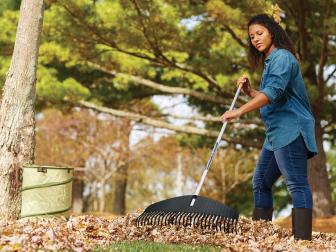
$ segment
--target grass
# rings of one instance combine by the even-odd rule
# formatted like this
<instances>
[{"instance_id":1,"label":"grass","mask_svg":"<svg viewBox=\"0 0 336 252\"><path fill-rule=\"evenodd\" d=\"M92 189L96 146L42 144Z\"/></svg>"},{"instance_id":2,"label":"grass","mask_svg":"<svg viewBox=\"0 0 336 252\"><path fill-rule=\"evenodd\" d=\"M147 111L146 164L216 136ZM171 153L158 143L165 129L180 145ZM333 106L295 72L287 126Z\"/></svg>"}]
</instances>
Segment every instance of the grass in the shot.
<instances>
[{"instance_id":1,"label":"grass","mask_svg":"<svg viewBox=\"0 0 336 252\"><path fill-rule=\"evenodd\" d=\"M186 245L178 244L180 245L169 244L155 243L149 242L137 241L135 242L126 242L116 243L111 245L106 248L102 249L98 248L93 251L96 252L110 252L114 251L131 252L161 252L159 251L166 252L189 252L193 251L206 252L219 252L220 250L219 248L208 246L196 246Z\"/></svg>"}]
</instances>

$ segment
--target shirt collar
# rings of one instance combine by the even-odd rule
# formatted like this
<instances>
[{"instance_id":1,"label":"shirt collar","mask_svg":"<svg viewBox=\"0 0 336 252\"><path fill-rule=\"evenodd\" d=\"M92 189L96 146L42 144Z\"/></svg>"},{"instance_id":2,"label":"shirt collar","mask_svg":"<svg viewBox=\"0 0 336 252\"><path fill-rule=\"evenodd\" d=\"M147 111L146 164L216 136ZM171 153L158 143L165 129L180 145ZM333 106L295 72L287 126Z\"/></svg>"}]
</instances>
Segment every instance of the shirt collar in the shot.
<instances>
[{"instance_id":1,"label":"shirt collar","mask_svg":"<svg viewBox=\"0 0 336 252\"><path fill-rule=\"evenodd\" d=\"M265 62L267 62L271 60L274 56L276 51L280 50L279 49L275 47L270 54L266 57Z\"/></svg>"}]
</instances>

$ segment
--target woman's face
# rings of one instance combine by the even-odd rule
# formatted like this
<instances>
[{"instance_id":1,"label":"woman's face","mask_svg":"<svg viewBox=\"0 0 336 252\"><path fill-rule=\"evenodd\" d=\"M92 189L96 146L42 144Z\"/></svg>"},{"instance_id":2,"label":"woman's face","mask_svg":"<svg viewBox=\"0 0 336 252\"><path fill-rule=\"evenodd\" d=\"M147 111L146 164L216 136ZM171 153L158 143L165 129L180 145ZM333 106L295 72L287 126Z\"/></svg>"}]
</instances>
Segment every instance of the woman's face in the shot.
<instances>
[{"instance_id":1,"label":"woman's face","mask_svg":"<svg viewBox=\"0 0 336 252\"><path fill-rule=\"evenodd\" d=\"M262 52L266 54L266 55L274 48L271 34L267 28L261 25L257 24L253 24L249 26L249 35L252 45L260 52Z\"/></svg>"}]
</instances>

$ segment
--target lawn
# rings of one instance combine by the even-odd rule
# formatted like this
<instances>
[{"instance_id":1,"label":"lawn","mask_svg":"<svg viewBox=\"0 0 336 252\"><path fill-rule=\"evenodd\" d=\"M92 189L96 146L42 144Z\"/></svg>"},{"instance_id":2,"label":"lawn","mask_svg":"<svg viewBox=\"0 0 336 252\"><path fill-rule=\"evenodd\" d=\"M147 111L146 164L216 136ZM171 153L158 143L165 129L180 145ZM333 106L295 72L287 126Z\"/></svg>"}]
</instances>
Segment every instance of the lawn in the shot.
<instances>
[{"instance_id":1,"label":"lawn","mask_svg":"<svg viewBox=\"0 0 336 252\"><path fill-rule=\"evenodd\" d=\"M220 248L216 247L208 246L196 246L184 245L180 244L178 245L158 243L138 241L133 241L135 242L128 242L116 243L111 245L104 249L99 248L92 251L97 252L110 252L114 251L133 252L140 252L144 251L149 252L161 252L159 251L166 252L173 252L177 251L182 252L189 252L193 251L206 252L215 252L220 251Z\"/></svg>"}]
</instances>

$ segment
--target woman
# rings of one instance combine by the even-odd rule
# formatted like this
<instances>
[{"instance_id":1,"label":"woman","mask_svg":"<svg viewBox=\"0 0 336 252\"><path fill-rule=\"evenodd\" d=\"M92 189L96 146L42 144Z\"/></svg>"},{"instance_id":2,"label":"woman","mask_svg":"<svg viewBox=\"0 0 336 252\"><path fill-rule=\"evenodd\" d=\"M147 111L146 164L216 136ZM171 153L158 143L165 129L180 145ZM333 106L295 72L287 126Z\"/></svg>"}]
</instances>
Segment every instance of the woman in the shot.
<instances>
[{"instance_id":1,"label":"woman","mask_svg":"<svg viewBox=\"0 0 336 252\"><path fill-rule=\"evenodd\" d=\"M293 204L292 215L292 230L295 239L311 240L312 234L312 196L307 177L307 159L317 154L314 126L314 118L310 109L308 98L294 48L288 36L278 23L264 13L252 18L248 24L249 44L249 59L252 66L257 67L263 64L264 68L259 90L252 89L248 78L243 76L238 79L237 84L242 87L242 91L252 99L238 109L225 112L221 117L223 121L237 118L256 109L260 109L260 113L265 125L266 135L253 178L254 209L253 214L253 220L272 220L273 203L272 192L272 186L282 174L284 178L288 189L291 195Z\"/></svg>"}]
</instances>

